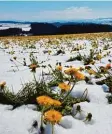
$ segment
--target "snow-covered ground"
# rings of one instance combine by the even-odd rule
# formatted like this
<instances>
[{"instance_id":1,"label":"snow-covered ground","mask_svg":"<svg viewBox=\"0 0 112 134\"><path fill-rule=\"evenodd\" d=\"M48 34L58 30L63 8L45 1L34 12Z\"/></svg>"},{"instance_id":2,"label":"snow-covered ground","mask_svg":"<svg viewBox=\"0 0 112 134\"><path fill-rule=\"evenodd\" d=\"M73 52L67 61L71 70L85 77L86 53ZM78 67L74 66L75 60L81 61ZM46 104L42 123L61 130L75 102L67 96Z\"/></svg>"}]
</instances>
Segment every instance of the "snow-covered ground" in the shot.
<instances>
[{"instance_id":1,"label":"snow-covered ground","mask_svg":"<svg viewBox=\"0 0 112 134\"><path fill-rule=\"evenodd\" d=\"M84 46L84 49L78 51L83 55L88 55L91 48L91 41L83 39L84 40L69 40L71 44L66 44L66 42L60 42L60 46L54 44L50 46L46 43L47 40L42 39L34 44L37 49L29 49L22 46L15 45L11 39L9 44L9 48L5 49L5 47L2 41L0 43L0 81L6 81L8 87L16 93L21 89L24 83L28 82L33 80L33 76L28 67L22 65L25 57L27 65L31 65L30 64L29 56L30 52L35 52L34 54L40 64L40 66L44 65L48 66L49 64L55 68L57 62L62 62L63 70L67 67L64 66L72 66L77 68L84 67L83 61L76 61L66 62L69 58L77 55L76 51L70 52L78 43L80 46ZM75 119L71 116L67 116L63 117L59 125L55 125L55 134L60 134L58 133L67 134L94 134L98 133L99 134L112 134L112 105L108 104L106 96L108 94L103 91L102 85L95 85L97 84L92 85L86 84L85 80L77 83L73 90L71 94L73 96L80 97L83 93L86 88L88 89L88 93L87 97L90 101L90 103L86 102L80 103L82 111L80 115L77 115L77 119ZM12 106L0 105L0 134L39 134L40 118L40 113L34 110L36 107L31 105L23 106L12 111L11 112ZM111 51L111 53L100 61L97 61L95 64L96 67L100 66L104 66L108 63L108 59L112 59L112 48L108 49L110 50L105 50L101 53L106 53L107 51ZM42 71L48 73L50 69L41 67L36 69L36 78L39 80L41 77ZM87 113L87 112L92 113L93 117L91 121L86 123L82 121ZM45 131L45 134L51 134L51 126L48 124ZM101 40L98 40L99 44L99 49L103 49L103 45L107 43L107 41L101 42ZM35 119L38 123L38 128L32 128L31 125ZM66 53L64 54L55 55L57 51L61 49ZM76 105L74 103L73 112L75 114ZM51 50L50 56L48 53L43 53L48 50ZM108 45L112 46L112 41L108 41ZM13 55L8 53L15 51ZM12 59L17 56L16 60ZM94 70L96 69L92 64ZM88 75L85 71L84 74Z\"/></svg>"},{"instance_id":2,"label":"snow-covered ground","mask_svg":"<svg viewBox=\"0 0 112 134\"><path fill-rule=\"evenodd\" d=\"M24 31L30 31L31 27L30 28L30 24L21 24L17 23L19 24L15 24L11 23L13 24L7 23L0 23L0 30L4 30L10 28L20 28Z\"/></svg>"}]
</instances>

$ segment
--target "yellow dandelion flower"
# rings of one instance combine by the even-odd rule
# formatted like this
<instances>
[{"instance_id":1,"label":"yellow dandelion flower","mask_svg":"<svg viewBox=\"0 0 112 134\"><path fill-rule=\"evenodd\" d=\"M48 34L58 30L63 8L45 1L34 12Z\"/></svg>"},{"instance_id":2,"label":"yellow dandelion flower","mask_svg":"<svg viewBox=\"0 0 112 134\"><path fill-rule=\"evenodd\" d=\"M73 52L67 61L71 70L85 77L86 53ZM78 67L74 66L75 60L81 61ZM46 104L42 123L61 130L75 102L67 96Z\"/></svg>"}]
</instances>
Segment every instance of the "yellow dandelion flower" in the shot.
<instances>
[{"instance_id":1,"label":"yellow dandelion flower","mask_svg":"<svg viewBox=\"0 0 112 134\"><path fill-rule=\"evenodd\" d=\"M84 80L85 78L85 77L82 73L78 72L77 72L74 74L77 79L80 80Z\"/></svg>"},{"instance_id":2,"label":"yellow dandelion flower","mask_svg":"<svg viewBox=\"0 0 112 134\"><path fill-rule=\"evenodd\" d=\"M62 71L62 66L56 66L56 70L61 71Z\"/></svg>"},{"instance_id":3,"label":"yellow dandelion flower","mask_svg":"<svg viewBox=\"0 0 112 134\"><path fill-rule=\"evenodd\" d=\"M28 67L30 67L30 69L37 68L37 65L36 64L32 64Z\"/></svg>"},{"instance_id":4,"label":"yellow dandelion flower","mask_svg":"<svg viewBox=\"0 0 112 134\"><path fill-rule=\"evenodd\" d=\"M53 105L53 99L47 96L40 96L36 98L36 100L40 105L49 106Z\"/></svg>"},{"instance_id":5,"label":"yellow dandelion flower","mask_svg":"<svg viewBox=\"0 0 112 134\"><path fill-rule=\"evenodd\" d=\"M46 112L45 112L44 116L44 120L45 120L51 123L52 124L54 124L59 123L62 117L62 114L59 112L55 110L50 110Z\"/></svg>"},{"instance_id":6,"label":"yellow dandelion flower","mask_svg":"<svg viewBox=\"0 0 112 134\"><path fill-rule=\"evenodd\" d=\"M29 65L29 68L33 71L31 72L36 72L37 65L36 64L33 64Z\"/></svg>"},{"instance_id":7,"label":"yellow dandelion flower","mask_svg":"<svg viewBox=\"0 0 112 134\"><path fill-rule=\"evenodd\" d=\"M97 60L101 60L102 56L102 55L99 54L96 56Z\"/></svg>"},{"instance_id":8,"label":"yellow dandelion flower","mask_svg":"<svg viewBox=\"0 0 112 134\"><path fill-rule=\"evenodd\" d=\"M71 67L71 68L65 70L64 73L68 75L75 75L73 74L79 70L80 69L74 68Z\"/></svg>"},{"instance_id":9,"label":"yellow dandelion flower","mask_svg":"<svg viewBox=\"0 0 112 134\"><path fill-rule=\"evenodd\" d=\"M95 75L97 73L92 69L88 70L87 70L90 75L93 75L91 74Z\"/></svg>"},{"instance_id":10,"label":"yellow dandelion flower","mask_svg":"<svg viewBox=\"0 0 112 134\"><path fill-rule=\"evenodd\" d=\"M109 64L111 63L107 64L105 68L107 69L111 69L111 64Z\"/></svg>"},{"instance_id":11,"label":"yellow dandelion flower","mask_svg":"<svg viewBox=\"0 0 112 134\"><path fill-rule=\"evenodd\" d=\"M56 106L61 106L61 102L57 100L53 100L53 105Z\"/></svg>"},{"instance_id":12,"label":"yellow dandelion flower","mask_svg":"<svg viewBox=\"0 0 112 134\"><path fill-rule=\"evenodd\" d=\"M57 86L59 86L59 88L65 91L66 91L70 90L71 86L65 83L61 83Z\"/></svg>"}]
</instances>

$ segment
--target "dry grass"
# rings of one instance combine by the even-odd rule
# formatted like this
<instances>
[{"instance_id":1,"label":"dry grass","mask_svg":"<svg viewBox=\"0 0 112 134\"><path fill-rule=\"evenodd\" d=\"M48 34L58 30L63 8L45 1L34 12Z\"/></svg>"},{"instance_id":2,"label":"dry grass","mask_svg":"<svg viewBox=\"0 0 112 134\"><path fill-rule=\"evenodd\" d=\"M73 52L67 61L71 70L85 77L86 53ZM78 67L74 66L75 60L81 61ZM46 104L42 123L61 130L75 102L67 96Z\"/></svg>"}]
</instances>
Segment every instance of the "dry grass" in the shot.
<instances>
[{"instance_id":1,"label":"dry grass","mask_svg":"<svg viewBox=\"0 0 112 134\"><path fill-rule=\"evenodd\" d=\"M19 40L17 39L22 40L27 40L25 39L33 40L37 40L42 38L46 38L50 39L55 38L74 38L85 39L83 38L88 39L92 39L100 37L103 38L101 37L106 38L112 38L112 32L104 32L100 33L90 33L76 34L71 34L57 35L50 35L36 36L14 36L0 37L0 40L9 39L17 40L15 39Z\"/></svg>"}]
</instances>

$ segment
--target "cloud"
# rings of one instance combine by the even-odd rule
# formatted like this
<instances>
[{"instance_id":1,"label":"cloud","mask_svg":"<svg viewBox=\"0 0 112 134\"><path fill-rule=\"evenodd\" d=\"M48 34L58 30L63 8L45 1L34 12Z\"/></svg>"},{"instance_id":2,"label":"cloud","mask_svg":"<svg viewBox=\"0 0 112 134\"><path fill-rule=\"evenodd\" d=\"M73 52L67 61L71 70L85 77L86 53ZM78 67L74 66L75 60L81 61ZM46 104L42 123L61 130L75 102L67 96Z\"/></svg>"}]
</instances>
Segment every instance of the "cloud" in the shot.
<instances>
[{"instance_id":1,"label":"cloud","mask_svg":"<svg viewBox=\"0 0 112 134\"><path fill-rule=\"evenodd\" d=\"M37 18L39 20L69 20L78 19L82 19L93 18L93 13L92 9L91 9L87 7L69 7L69 8L62 10L56 11L58 10L48 11L43 11L39 12L36 16L33 16L33 18Z\"/></svg>"}]
</instances>

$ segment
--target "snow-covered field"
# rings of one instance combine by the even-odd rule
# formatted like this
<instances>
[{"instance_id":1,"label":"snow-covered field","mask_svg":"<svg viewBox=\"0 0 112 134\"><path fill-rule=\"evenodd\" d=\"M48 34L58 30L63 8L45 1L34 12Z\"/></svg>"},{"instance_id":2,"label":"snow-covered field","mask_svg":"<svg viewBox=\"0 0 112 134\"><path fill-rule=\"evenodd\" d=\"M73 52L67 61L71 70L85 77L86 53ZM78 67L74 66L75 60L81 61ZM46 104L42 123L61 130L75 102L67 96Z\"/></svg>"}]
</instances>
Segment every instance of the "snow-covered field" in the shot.
<instances>
[{"instance_id":1,"label":"snow-covered field","mask_svg":"<svg viewBox=\"0 0 112 134\"><path fill-rule=\"evenodd\" d=\"M29 59L30 52L32 52L36 58L40 66L40 67L36 69L36 76L37 80L41 79L42 72L49 73L48 65L50 64L55 69L57 62L61 62L64 71L68 66L77 67L75 68L85 67L83 61L76 60L68 62L66 61L72 57L78 56L79 51L81 55L86 56L90 54L90 49L102 50L101 54L102 56L101 60L95 60L95 66L91 64L90 65L94 71L98 71L95 69L101 66L105 66L109 64L108 59L112 60L112 38L107 38L103 41L100 37L94 39L98 45L97 49L92 47L93 40L83 39L69 39L65 40L57 39L53 39L57 41L50 44L48 39L41 39L36 41L32 43L35 48L28 48L29 44L22 43L20 46L20 40L16 41L16 43L11 39L8 40L8 43L4 43L4 39L0 41L0 82L6 81L6 86L10 88L8 89L16 93L23 88L23 84L33 80L33 76L28 66L23 66L25 57L26 65L30 65L31 63ZM105 92L102 85L96 85L96 78L92 75L88 74L87 71L83 71L83 74L91 78L91 82L94 84L89 84L84 81L79 81L75 86L71 94L72 96L77 97L81 97L86 87L88 90L87 98L91 101L89 102L81 102L80 104L82 112L74 118L76 118L75 120L71 115L62 117L60 124L55 125L54 130L55 134L60 134L58 133L67 134L97 134L95 133L102 134L112 134L112 104L108 104L108 101L106 97L109 93ZM12 111L12 106L4 105L0 104L0 134L39 134L40 121L40 117L41 113L35 110L35 105L24 105ZM84 122L85 116L88 112L93 114L92 120L89 122ZM51 126L47 124L44 134L51 134ZM38 123L38 128L32 128L32 124L35 119ZM62 50L66 53L62 54L56 55L58 50ZM76 111L76 106L79 104L74 104L73 110L74 115ZM106 45L109 44L108 50L104 50L104 45ZM76 51L71 51L77 47L83 48ZM104 56L109 50L110 52L108 55ZM15 61L14 57L18 58ZM46 68L41 67L46 65ZM45 81L48 81L47 76ZM110 69L110 73L112 73L111 71Z\"/></svg>"},{"instance_id":2,"label":"snow-covered field","mask_svg":"<svg viewBox=\"0 0 112 134\"><path fill-rule=\"evenodd\" d=\"M30 31L31 27L30 28L30 24L21 24L17 23L19 24L15 24L11 23L13 24L7 23L0 23L0 30L4 30L10 28L20 28L24 31Z\"/></svg>"}]
</instances>

